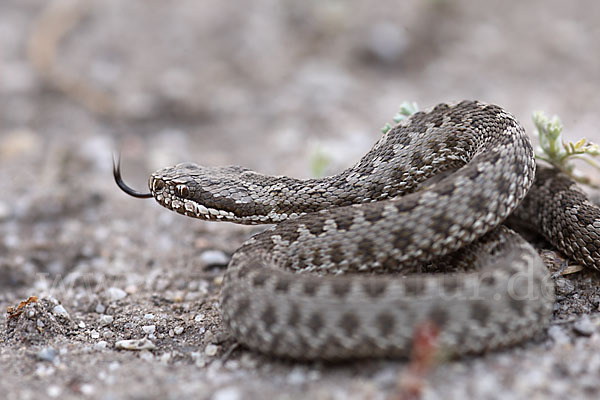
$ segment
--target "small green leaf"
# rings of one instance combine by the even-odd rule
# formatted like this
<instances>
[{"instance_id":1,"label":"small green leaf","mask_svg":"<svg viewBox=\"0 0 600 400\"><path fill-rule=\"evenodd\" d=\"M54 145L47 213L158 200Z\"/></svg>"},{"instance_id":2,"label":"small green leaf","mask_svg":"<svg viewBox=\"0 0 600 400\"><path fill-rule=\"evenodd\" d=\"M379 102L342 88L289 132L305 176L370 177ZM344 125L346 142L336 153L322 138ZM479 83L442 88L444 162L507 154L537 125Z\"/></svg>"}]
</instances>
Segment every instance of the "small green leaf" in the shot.
<instances>
[{"instance_id":1,"label":"small green leaf","mask_svg":"<svg viewBox=\"0 0 600 400\"><path fill-rule=\"evenodd\" d=\"M577 170L572 162L573 159L580 159L595 167L600 169L600 164L591 158L600 155L600 147L596 144L588 142L585 138L581 139L574 143L570 141L566 143L561 138L563 126L559 118L555 115L550 120L542 111L537 111L533 113L533 121L536 127L538 140L540 145L536 152L536 157L550 163L570 176L576 181L596 187L589 178L584 176L581 172Z\"/></svg>"},{"instance_id":2,"label":"small green leaf","mask_svg":"<svg viewBox=\"0 0 600 400\"><path fill-rule=\"evenodd\" d=\"M313 153L311 157L310 163L311 173L314 177L324 177L327 167L331 164L331 158L324 152L322 150L316 149Z\"/></svg>"},{"instance_id":3,"label":"small green leaf","mask_svg":"<svg viewBox=\"0 0 600 400\"><path fill-rule=\"evenodd\" d=\"M404 102L400 105L400 109L399 111L394 117L394 121L398 123L399 122L407 118L417 112L418 112L418 106L416 102Z\"/></svg>"},{"instance_id":4,"label":"small green leaf","mask_svg":"<svg viewBox=\"0 0 600 400\"><path fill-rule=\"evenodd\" d=\"M393 118L393 122L396 124L406 119L416 112L418 112L418 108L417 103L413 102L403 102L400 106L399 110ZM382 129L382 131L385 135L392 127L391 123L386 123Z\"/></svg>"}]
</instances>

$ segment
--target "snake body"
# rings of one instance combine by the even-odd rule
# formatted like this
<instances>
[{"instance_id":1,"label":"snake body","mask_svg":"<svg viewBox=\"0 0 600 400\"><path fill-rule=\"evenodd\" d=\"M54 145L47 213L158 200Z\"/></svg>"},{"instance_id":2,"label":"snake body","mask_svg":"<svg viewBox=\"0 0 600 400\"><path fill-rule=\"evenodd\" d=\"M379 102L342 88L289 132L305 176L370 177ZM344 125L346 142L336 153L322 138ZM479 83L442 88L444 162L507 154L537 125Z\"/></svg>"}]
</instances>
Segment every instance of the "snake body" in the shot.
<instances>
[{"instance_id":1,"label":"snake body","mask_svg":"<svg viewBox=\"0 0 600 400\"><path fill-rule=\"evenodd\" d=\"M518 121L502 108L474 101L464 101L454 105L440 104L428 112L418 112L388 131L357 164L335 176L307 180L263 175L237 166L207 167L187 163L159 170L149 178L151 195L162 205L181 214L207 220L248 224L278 223L273 227L249 239L232 255L221 290L221 309L224 323L238 341L261 352L299 359L338 359L362 357L401 357L410 354L415 334L422 326L434 326L438 333L438 345L451 354L478 353L514 344L540 334L549 323L553 308L554 286L544 265L534 248L502 223L511 213L536 228L555 246L577 261L596 269L600 263L600 212L566 176L542 167L535 178L536 165L530 141Z\"/></svg>"}]
</instances>

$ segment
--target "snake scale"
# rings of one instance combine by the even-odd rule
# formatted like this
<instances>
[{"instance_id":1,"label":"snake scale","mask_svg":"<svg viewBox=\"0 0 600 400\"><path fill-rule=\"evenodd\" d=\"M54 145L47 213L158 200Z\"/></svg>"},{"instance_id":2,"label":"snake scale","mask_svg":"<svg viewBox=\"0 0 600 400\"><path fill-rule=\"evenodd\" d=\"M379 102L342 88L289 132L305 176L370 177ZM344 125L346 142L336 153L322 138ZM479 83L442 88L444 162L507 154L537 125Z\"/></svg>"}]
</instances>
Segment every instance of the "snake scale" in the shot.
<instances>
[{"instance_id":1,"label":"snake scale","mask_svg":"<svg viewBox=\"0 0 600 400\"><path fill-rule=\"evenodd\" d=\"M438 345L450 354L478 353L515 344L544 332L553 311L554 287L546 267L532 246L502 223L510 215L535 228L558 249L576 261L592 268L600 269L600 211L568 177L547 167L536 166L531 144L523 128L511 114L497 106L466 100L454 105L439 104L428 112L417 112L387 132L357 164L332 177L303 180L282 176L267 176L238 166L204 167L188 162L154 172L149 180L150 194L138 193L124 185L117 165L114 174L120 188L137 197L153 197L162 205L181 214L206 220L250 224L273 223L278 224L246 241L232 256L221 289L221 311L225 326L242 344L264 353L298 359L340 359L366 357L402 357L410 354L416 330L431 323L436 329Z\"/></svg>"}]
</instances>

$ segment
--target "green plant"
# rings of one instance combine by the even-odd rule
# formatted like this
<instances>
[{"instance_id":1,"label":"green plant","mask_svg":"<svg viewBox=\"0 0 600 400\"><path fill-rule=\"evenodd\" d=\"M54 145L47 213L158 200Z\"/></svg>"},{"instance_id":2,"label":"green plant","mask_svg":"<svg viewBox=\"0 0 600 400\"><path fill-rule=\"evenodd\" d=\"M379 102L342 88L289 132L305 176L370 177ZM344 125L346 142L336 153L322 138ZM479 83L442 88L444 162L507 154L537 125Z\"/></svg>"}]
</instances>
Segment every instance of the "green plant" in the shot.
<instances>
[{"instance_id":1,"label":"green plant","mask_svg":"<svg viewBox=\"0 0 600 400\"><path fill-rule=\"evenodd\" d=\"M550 119L542 111L537 111L533 113L533 121L536 127L536 132L539 142L539 147L536 152L536 157L549 163L567 174L578 182L583 183L598 188L598 184L591 182L589 178L576 169L572 161L576 159L582 160L600 170L600 164L593 158L600 156L600 145L589 142L584 138L574 143L570 141L566 144L562 139L563 125L558 117L554 116Z\"/></svg>"},{"instance_id":2,"label":"green plant","mask_svg":"<svg viewBox=\"0 0 600 400\"><path fill-rule=\"evenodd\" d=\"M407 118L411 115L419 111L418 106L416 102L403 102L400 106L400 108L397 114L393 118L394 123L398 123L403 120ZM391 123L386 123L382 129L382 131L385 135L392 127Z\"/></svg>"},{"instance_id":3,"label":"green plant","mask_svg":"<svg viewBox=\"0 0 600 400\"><path fill-rule=\"evenodd\" d=\"M311 175L314 177L321 177L325 176L326 171L331 162L331 158L327 153L320 149L315 149L311 156L310 163Z\"/></svg>"}]
</instances>

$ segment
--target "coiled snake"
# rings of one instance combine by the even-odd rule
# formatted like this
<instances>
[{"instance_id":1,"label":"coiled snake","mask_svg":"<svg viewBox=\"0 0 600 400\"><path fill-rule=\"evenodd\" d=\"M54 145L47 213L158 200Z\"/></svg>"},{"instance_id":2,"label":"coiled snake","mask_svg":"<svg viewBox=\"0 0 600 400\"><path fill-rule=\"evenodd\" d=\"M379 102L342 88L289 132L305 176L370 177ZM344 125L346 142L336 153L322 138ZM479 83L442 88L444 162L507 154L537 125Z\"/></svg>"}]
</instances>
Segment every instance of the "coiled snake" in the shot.
<instances>
[{"instance_id":1,"label":"coiled snake","mask_svg":"<svg viewBox=\"0 0 600 400\"><path fill-rule=\"evenodd\" d=\"M446 351L454 354L476 353L514 344L541 333L548 324L553 310L554 288L545 266L535 250L516 233L501 224L510 214L537 229L550 243L576 261L589 267L600 268L600 212L568 178L552 169L536 167L530 141L517 120L502 108L473 101L464 101L455 105L440 104L428 112L418 112L388 131L356 165L332 177L305 180L263 175L238 166L208 167L187 163L159 170L149 178L150 194L137 193L122 182L118 166L114 170L118 185L129 194L139 197L153 197L162 205L181 214L210 221L227 221L245 224L278 223L273 227L249 239L234 254L227 269L221 293L221 310L224 322L239 342L262 352L300 359L331 359L406 356L410 351L415 330L424 324L432 324L439 330L438 342Z\"/></svg>"}]
</instances>

